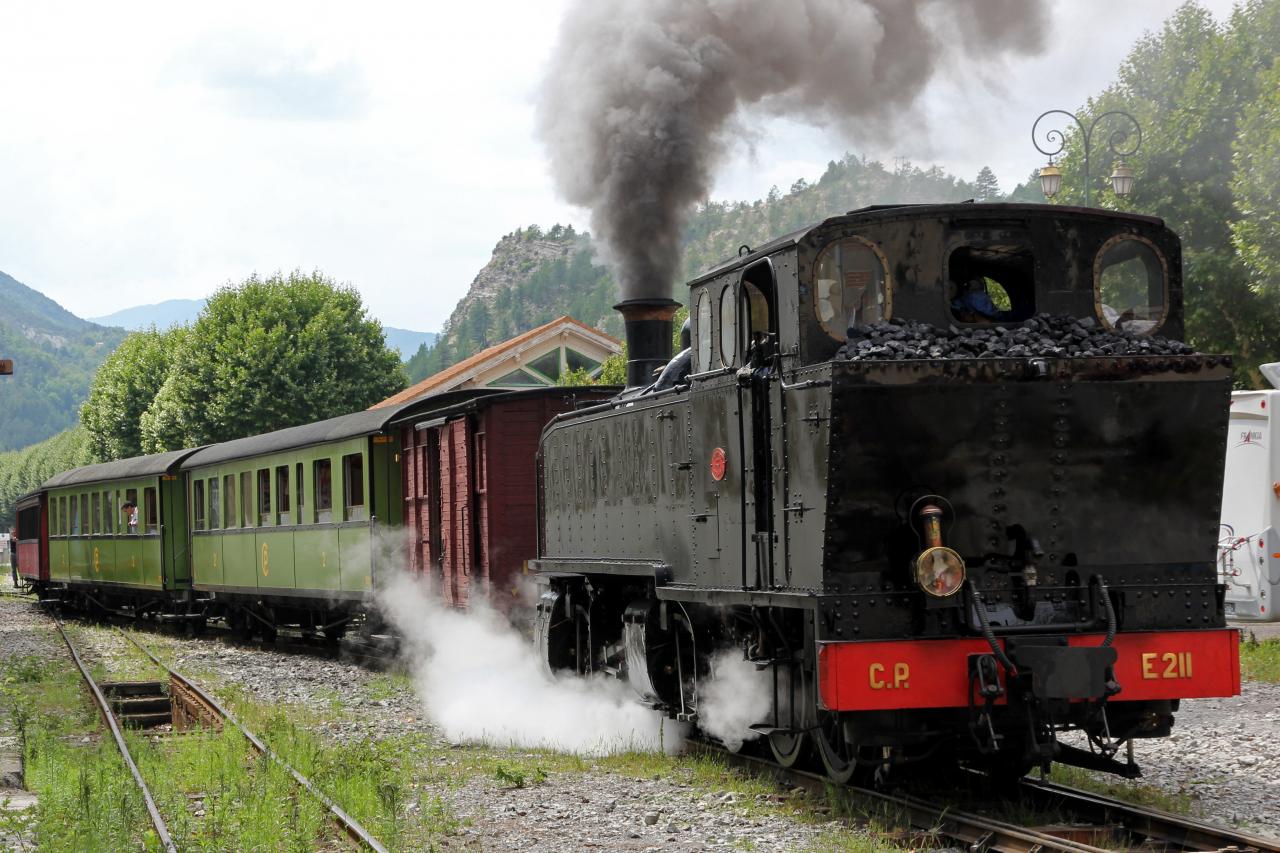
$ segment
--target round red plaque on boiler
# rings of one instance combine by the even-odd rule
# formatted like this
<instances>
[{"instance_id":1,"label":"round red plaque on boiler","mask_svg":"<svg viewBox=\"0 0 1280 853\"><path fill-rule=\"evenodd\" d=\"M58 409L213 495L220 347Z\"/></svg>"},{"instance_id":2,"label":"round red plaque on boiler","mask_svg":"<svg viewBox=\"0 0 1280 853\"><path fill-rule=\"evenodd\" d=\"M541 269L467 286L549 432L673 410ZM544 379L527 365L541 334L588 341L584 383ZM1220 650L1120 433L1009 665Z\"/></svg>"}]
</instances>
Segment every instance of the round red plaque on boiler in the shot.
<instances>
[{"instance_id":1,"label":"round red plaque on boiler","mask_svg":"<svg viewBox=\"0 0 1280 853\"><path fill-rule=\"evenodd\" d=\"M713 450L711 455L710 466L710 471L711 475L715 481L721 481L725 478L727 463L726 458L726 454L723 448L718 447Z\"/></svg>"}]
</instances>

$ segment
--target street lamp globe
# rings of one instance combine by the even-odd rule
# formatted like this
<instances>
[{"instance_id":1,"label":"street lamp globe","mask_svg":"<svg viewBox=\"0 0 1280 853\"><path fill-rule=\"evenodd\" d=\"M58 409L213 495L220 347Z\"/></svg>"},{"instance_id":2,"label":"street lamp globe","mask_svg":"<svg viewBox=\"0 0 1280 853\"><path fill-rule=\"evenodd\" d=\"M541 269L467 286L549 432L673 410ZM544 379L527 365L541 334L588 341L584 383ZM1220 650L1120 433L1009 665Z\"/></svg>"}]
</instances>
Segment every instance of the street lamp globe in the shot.
<instances>
[{"instance_id":1,"label":"street lamp globe","mask_svg":"<svg viewBox=\"0 0 1280 853\"><path fill-rule=\"evenodd\" d=\"M1132 169L1120 159L1115 165L1112 173L1110 177L1115 195L1119 197L1125 197L1129 195L1132 189L1134 179L1134 175Z\"/></svg>"},{"instance_id":2,"label":"street lamp globe","mask_svg":"<svg viewBox=\"0 0 1280 853\"><path fill-rule=\"evenodd\" d=\"M1059 192L1062 176L1062 171L1050 161L1050 164L1040 169L1039 175L1042 191L1045 197L1051 199Z\"/></svg>"}]
</instances>

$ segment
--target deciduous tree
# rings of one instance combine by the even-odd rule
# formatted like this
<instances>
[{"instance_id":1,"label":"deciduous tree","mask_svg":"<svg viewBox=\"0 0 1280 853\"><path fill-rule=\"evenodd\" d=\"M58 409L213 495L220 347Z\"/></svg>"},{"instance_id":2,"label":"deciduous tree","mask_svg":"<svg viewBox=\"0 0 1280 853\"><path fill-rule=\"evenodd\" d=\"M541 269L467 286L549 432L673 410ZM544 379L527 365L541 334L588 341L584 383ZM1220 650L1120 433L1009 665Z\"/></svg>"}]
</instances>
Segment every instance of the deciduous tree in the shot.
<instances>
[{"instance_id":1,"label":"deciduous tree","mask_svg":"<svg viewBox=\"0 0 1280 853\"><path fill-rule=\"evenodd\" d=\"M88 437L89 446L94 457L101 461L132 457L143 453L142 419L167 377L175 356L185 340L188 330L182 326L161 332L154 328L129 334L104 362L94 376L87 399L80 409L80 418Z\"/></svg>"},{"instance_id":2,"label":"deciduous tree","mask_svg":"<svg viewBox=\"0 0 1280 853\"><path fill-rule=\"evenodd\" d=\"M296 272L262 279L254 276L239 285L224 287L211 297L174 358L174 363L142 419L142 449L153 452L232 439L319 420L363 409L404 387L404 376L397 354L386 346L380 324L369 317L356 290L340 285L320 274Z\"/></svg>"}]
</instances>

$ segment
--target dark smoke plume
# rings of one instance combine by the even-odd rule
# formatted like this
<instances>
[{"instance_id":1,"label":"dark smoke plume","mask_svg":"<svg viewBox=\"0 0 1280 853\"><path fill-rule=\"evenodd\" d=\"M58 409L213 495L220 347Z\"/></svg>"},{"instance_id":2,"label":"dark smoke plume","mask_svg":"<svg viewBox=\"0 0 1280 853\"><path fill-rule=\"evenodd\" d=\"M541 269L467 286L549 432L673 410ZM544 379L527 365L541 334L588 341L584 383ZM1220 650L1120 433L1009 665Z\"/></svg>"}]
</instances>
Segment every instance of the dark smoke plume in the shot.
<instances>
[{"instance_id":1,"label":"dark smoke plume","mask_svg":"<svg viewBox=\"0 0 1280 853\"><path fill-rule=\"evenodd\" d=\"M566 200L590 208L592 228L602 240L626 298L668 296L676 271L682 227L691 208L709 194L714 169L729 144L732 121L742 106L758 105L766 111L841 129L849 139L884 140L936 72L964 75L970 66L1040 49L1046 29L1048 0L574 0L564 22L539 103L539 128L550 154L553 175Z\"/></svg>"}]
</instances>

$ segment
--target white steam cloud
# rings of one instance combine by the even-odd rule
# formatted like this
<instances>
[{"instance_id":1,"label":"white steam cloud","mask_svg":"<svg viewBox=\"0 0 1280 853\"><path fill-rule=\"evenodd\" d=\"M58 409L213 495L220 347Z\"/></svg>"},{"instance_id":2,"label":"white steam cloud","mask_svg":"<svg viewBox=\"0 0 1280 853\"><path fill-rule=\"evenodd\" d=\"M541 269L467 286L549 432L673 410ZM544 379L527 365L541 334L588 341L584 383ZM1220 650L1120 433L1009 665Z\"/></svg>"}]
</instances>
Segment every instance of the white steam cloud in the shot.
<instances>
[{"instance_id":1,"label":"white steam cloud","mask_svg":"<svg viewBox=\"0 0 1280 853\"><path fill-rule=\"evenodd\" d=\"M692 206L709 195L714 170L729 145L734 117L747 105L840 129L849 139L885 139L897 128L927 83L940 70L964 75L982 64L1000 63L1007 54L1037 52L1043 45L1048 16L1046 0L575 0L566 14L539 101L539 131L548 148L553 176L566 200L590 208L592 226L614 266L624 298L668 296L677 268L682 227Z\"/></svg>"},{"instance_id":2,"label":"white steam cloud","mask_svg":"<svg viewBox=\"0 0 1280 853\"><path fill-rule=\"evenodd\" d=\"M426 585L403 574L396 577L379 595L381 609L405 641L404 655L410 664L428 716L452 742L549 749L594 755L636 750L678 752L684 741L684 727L643 706L627 683L603 676L588 678L546 676L535 646L479 596L472 596L468 611L446 608Z\"/></svg>"},{"instance_id":3,"label":"white steam cloud","mask_svg":"<svg viewBox=\"0 0 1280 853\"><path fill-rule=\"evenodd\" d=\"M768 670L757 670L752 662L745 659L740 649L730 648L719 652L712 658L712 674L708 683L704 685L699 702L699 727L706 733L718 739L730 749L736 751L747 741L759 737L759 733L750 729L751 725L768 721L771 714L772 675Z\"/></svg>"}]
</instances>

